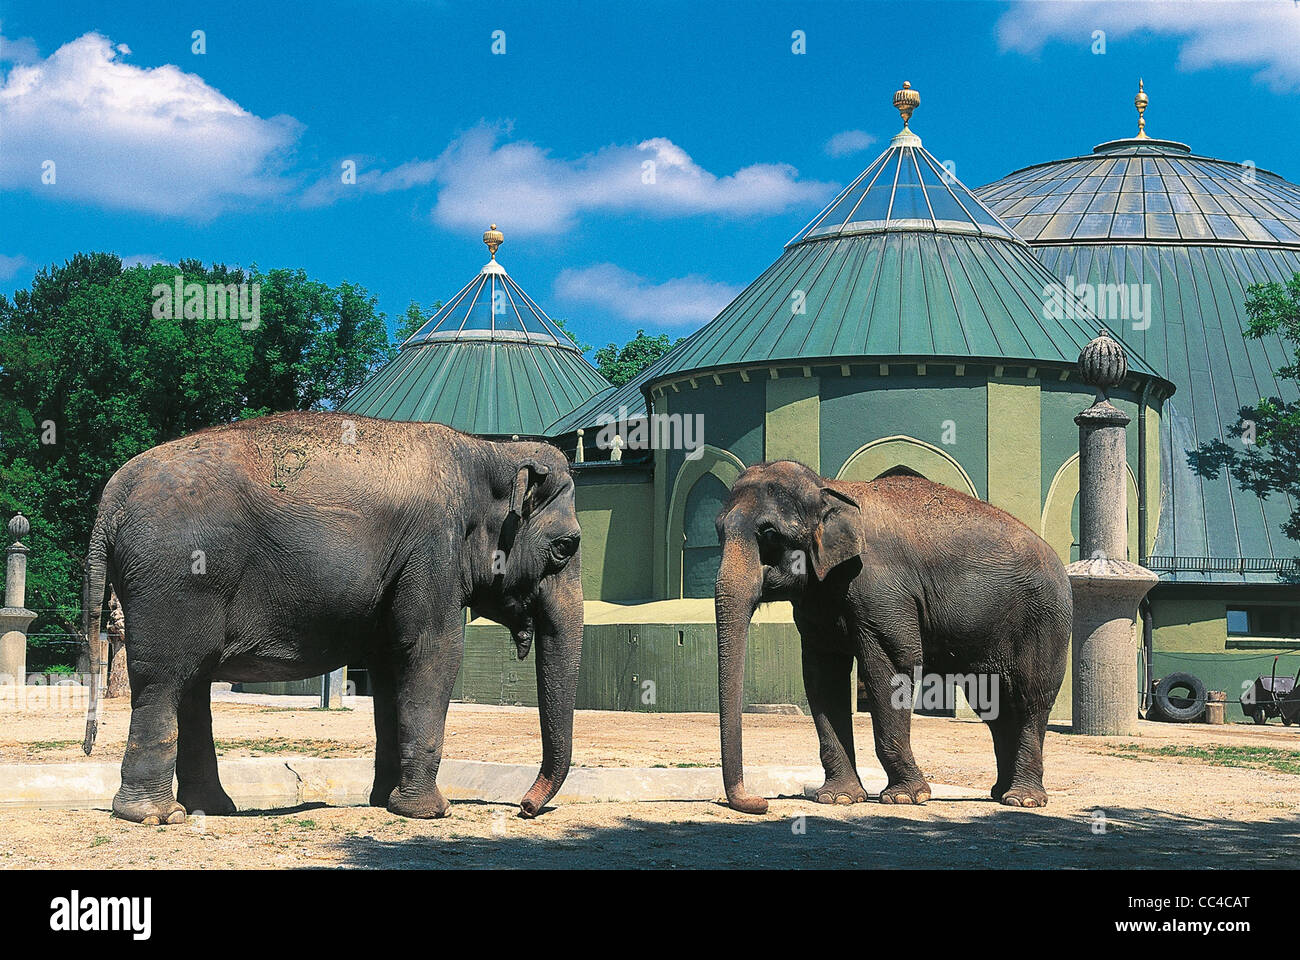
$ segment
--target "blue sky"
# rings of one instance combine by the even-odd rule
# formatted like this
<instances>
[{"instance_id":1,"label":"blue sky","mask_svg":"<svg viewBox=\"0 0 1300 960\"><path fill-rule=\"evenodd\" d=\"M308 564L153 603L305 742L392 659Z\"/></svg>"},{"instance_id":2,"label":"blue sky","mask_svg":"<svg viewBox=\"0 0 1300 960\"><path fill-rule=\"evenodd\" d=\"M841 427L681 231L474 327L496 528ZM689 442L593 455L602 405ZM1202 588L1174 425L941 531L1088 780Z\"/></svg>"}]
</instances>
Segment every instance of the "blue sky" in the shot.
<instances>
[{"instance_id":1,"label":"blue sky","mask_svg":"<svg viewBox=\"0 0 1300 960\"><path fill-rule=\"evenodd\" d=\"M1300 8L1287 0L1182 3L1056 2L572 3L500 2L100 3L0 2L0 291L27 285L38 267L93 248L131 257L301 267L316 279L361 283L394 321L411 300L448 299L487 259L479 236L491 220L507 237L499 258L525 290L590 343L624 340L639 327L683 336L707 319L778 256L782 245L887 144L900 125L891 94L907 79L923 96L912 125L930 151L972 188L1030 163L1086 153L1100 141L1133 135L1136 78L1146 79L1149 134L1188 142L1200 154L1253 162L1293 180L1300 179L1295 147L1300 115ZM357 183L342 184L342 163L356 162ZM55 183L42 183L42 163L55 160ZM192 52L194 30L204 30L205 54ZM491 52L496 30L505 32L505 54ZM804 31L806 53L795 54L793 32ZM1096 30L1105 30L1105 53L1093 53Z\"/></svg>"}]
</instances>

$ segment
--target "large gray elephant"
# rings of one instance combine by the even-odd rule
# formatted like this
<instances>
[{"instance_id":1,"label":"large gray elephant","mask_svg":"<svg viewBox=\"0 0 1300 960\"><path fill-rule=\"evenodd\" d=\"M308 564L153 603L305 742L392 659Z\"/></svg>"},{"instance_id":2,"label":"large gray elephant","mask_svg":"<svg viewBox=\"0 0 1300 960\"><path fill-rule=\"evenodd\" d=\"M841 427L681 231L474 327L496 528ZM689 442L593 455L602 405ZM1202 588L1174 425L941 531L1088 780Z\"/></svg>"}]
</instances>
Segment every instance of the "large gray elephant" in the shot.
<instances>
[{"instance_id":1,"label":"large gray elephant","mask_svg":"<svg viewBox=\"0 0 1300 960\"><path fill-rule=\"evenodd\" d=\"M909 741L913 683L917 670L982 679L992 695L973 705L992 731L997 769L992 795L1006 805L1044 806L1042 749L1049 712L1063 680L1072 619L1071 587L1059 558L1041 538L1004 511L918 476L887 476L870 483L828 481L800 463L782 461L751 466L737 479L716 522L723 551L715 598L719 656L720 727L724 783L730 806L746 812L765 813L767 800L748 794L743 783L741 717L746 639L753 613L760 602L790 600L801 639L805 688L818 735L826 782L816 793L819 803L851 803L868 799L856 769L851 717L850 670L856 658L870 702L876 753L889 780L879 799L887 803L923 803L931 791L914 759Z\"/></svg>"},{"instance_id":2,"label":"large gray elephant","mask_svg":"<svg viewBox=\"0 0 1300 960\"><path fill-rule=\"evenodd\" d=\"M363 660L372 679L377 736L372 803L409 817L441 817L449 806L436 785L449 700L461 662L466 606L510 628L521 660L535 641L543 757L539 775L520 803L523 815L533 816L554 796L568 773L583 620L578 527L568 462L554 446L531 442L491 443L436 424L389 422L329 413L289 413L208 429L141 453L116 472L104 488L87 558L82 627L102 662L98 627L107 576L124 606L132 710L121 785L112 807L121 818L144 823L181 823L190 809L220 815L236 809L219 782L211 725L209 682L303 679ZM94 670L85 748L90 753L97 727L98 672Z\"/></svg>"}]
</instances>

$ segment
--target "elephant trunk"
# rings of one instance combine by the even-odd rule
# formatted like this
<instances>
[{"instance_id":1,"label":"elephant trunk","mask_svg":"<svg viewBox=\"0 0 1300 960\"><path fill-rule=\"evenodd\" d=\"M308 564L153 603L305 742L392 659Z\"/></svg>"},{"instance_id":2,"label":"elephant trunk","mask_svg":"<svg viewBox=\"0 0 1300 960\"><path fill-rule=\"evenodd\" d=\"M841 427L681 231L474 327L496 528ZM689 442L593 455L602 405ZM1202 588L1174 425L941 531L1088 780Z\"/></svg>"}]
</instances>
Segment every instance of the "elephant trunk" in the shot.
<instances>
[{"instance_id":1,"label":"elephant trunk","mask_svg":"<svg viewBox=\"0 0 1300 960\"><path fill-rule=\"evenodd\" d=\"M738 811L761 814L768 810L767 800L748 794L743 783L742 716L746 645L750 623L762 593L763 569L756 542L746 537L733 535L726 538L715 593L715 607L719 660L719 706L723 779L729 805Z\"/></svg>"},{"instance_id":2,"label":"elephant trunk","mask_svg":"<svg viewBox=\"0 0 1300 960\"><path fill-rule=\"evenodd\" d=\"M572 754L572 731L583 630L583 599L580 576L580 558L576 557L543 588L536 646L536 671L539 712L543 752L541 769L534 783L521 800L520 808L523 816L533 818L559 790L569 771Z\"/></svg>"}]
</instances>

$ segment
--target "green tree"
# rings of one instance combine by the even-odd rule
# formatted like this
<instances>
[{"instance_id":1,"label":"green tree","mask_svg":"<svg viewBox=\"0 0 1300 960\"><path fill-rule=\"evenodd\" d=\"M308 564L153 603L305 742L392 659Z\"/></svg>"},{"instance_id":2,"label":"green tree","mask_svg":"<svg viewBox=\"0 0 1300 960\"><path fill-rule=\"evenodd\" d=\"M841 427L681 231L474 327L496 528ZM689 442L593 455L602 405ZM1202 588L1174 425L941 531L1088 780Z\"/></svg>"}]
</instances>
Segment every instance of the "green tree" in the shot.
<instances>
[{"instance_id":1,"label":"green tree","mask_svg":"<svg viewBox=\"0 0 1300 960\"><path fill-rule=\"evenodd\" d=\"M1203 445L1189 457L1194 468L1206 476L1217 477L1220 469L1225 468L1240 485L1262 497L1277 493L1288 495L1295 508L1283 528L1288 537L1300 541L1300 401L1269 397L1241 409L1237 421L1227 427L1234 436L1232 444L1218 440ZM1293 352L1293 360L1276 371L1278 378L1300 386L1300 272L1284 283L1273 282L1250 287L1247 292L1248 336L1258 339L1279 335Z\"/></svg>"},{"instance_id":2,"label":"green tree","mask_svg":"<svg viewBox=\"0 0 1300 960\"><path fill-rule=\"evenodd\" d=\"M579 352L586 353L592 349L592 345L581 340L571 328L567 319L561 318L552 318L552 321L559 330L566 336Z\"/></svg>"},{"instance_id":3,"label":"green tree","mask_svg":"<svg viewBox=\"0 0 1300 960\"><path fill-rule=\"evenodd\" d=\"M71 620L80 603L81 565L100 491L109 476L124 462L145 449L203 427L277 410L330 408L352 392L387 355L386 321L364 289L345 283L333 288L307 278L301 270L244 271L185 259L176 265L125 268L116 255L92 252L38 271L29 288L0 299L0 505L5 518L20 510L31 519L28 605L63 609ZM260 315L255 322L209 315L206 308L187 314L182 303L168 315L154 289L172 288L178 274L184 282L206 284L260 284Z\"/></svg>"},{"instance_id":4,"label":"green tree","mask_svg":"<svg viewBox=\"0 0 1300 960\"><path fill-rule=\"evenodd\" d=\"M435 301L426 308L422 308L416 301L411 301L395 331L390 355L395 356L402 343L411 337L441 309L443 305L441 301Z\"/></svg>"},{"instance_id":5,"label":"green tree","mask_svg":"<svg viewBox=\"0 0 1300 960\"><path fill-rule=\"evenodd\" d=\"M636 336L622 346L612 343L597 350L594 355L597 368L608 381L616 386L621 386L627 383L682 341L672 341L666 333L651 337L642 330L638 330Z\"/></svg>"}]
</instances>

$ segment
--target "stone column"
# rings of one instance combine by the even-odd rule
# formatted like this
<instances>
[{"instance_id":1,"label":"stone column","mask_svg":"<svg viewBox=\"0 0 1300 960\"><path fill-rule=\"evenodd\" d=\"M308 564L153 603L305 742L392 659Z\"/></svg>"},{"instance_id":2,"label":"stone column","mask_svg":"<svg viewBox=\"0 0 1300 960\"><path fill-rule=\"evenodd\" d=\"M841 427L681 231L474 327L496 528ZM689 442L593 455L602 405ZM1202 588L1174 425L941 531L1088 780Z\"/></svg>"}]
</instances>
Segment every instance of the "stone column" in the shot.
<instances>
[{"instance_id":1,"label":"stone column","mask_svg":"<svg viewBox=\"0 0 1300 960\"><path fill-rule=\"evenodd\" d=\"M0 684L24 685L26 681L26 654L27 630L37 614L25 607L25 588L28 547L21 543L21 537L26 536L31 528L28 521L20 512L8 523L8 530L14 541L7 551L5 598L5 606L0 611Z\"/></svg>"},{"instance_id":2,"label":"stone column","mask_svg":"<svg viewBox=\"0 0 1300 960\"><path fill-rule=\"evenodd\" d=\"M343 698L347 682L347 668L345 666L322 676L322 683L321 707L325 709L341 709L343 705Z\"/></svg>"},{"instance_id":3,"label":"stone column","mask_svg":"<svg viewBox=\"0 0 1300 960\"><path fill-rule=\"evenodd\" d=\"M1085 382L1098 389L1097 401L1074 419L1080 429L1080 560L1066 568L1072 584L1074 611L1072 642L1072 728L1075 733L1090 735L1127 735L1135 732L1138 707L1137 646L1134 629L1137 604L1158 580L1154 573L1126 559L1128 537L1126 491L1126 428L1130 419L1110 403L1105 391L1120 384L1128 372L1123 347L1103 330L1080 354L1079 368Z\"/></svg>"}]
</instances>

